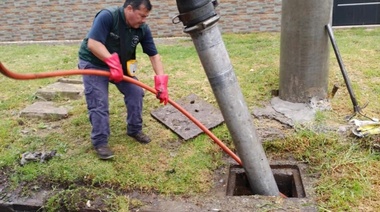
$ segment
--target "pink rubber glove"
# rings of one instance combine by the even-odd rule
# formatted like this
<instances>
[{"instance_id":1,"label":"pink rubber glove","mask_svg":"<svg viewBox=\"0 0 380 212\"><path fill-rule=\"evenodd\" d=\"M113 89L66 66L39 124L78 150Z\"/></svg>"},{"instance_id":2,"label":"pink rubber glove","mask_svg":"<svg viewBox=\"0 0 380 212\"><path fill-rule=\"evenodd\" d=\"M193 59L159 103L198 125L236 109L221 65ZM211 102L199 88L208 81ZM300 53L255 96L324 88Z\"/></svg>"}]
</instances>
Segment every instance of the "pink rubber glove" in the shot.
<instances>
[{"instance_id":1,"label":"pink rubber glove","mask_svg":"<svg viewBox=\"0 0 380 212\"><path fill-rule=\"evenodd\" d=\"M156 98L159 99L160 99L160 103L164 103L164 105L166 105L168 101L169 97L168 96L168 92L167 88L168 82L168 75L156 75L154 76L155 88L157 92Z\"/></svg>"},{"instance_id":2,"label":"pink rubber glove","mask_svg":"<svg viewBox=\"0 0 380 212\"><path fill-rule=\"evenodd\" d=\"M105 59L105 63L109 66L110 70L110 73L109 80L116 82L116 83L122 81L123 77L123 72L119 57L117 53L113 53L110 58Z\"/></svg>"}]
</instances>

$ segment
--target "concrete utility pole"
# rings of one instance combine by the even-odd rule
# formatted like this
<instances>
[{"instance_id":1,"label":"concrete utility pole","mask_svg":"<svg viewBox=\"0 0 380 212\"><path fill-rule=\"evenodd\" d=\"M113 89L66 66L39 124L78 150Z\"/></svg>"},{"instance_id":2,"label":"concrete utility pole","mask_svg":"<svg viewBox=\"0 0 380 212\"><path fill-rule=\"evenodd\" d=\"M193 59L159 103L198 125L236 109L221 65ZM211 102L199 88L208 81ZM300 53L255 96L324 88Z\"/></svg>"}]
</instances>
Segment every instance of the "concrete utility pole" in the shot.
<instances>
[{"instance_id":1,"label":"concrete utility pole","mask_svg":"<svg viewBox=\"0 0 380 212\"><path fill-rule=\"evenodd\" d=\"M215 96L220 108L225 121L243 164L244 169L252 190L254 194L273 196L279 196L279 191L269 164L261 143L257 138L256 131L254 126L236 77L227 52L220 32L217 26L217 22L219 18L215 11L216 1L204 0L177 0L177 6L180 13L178 17L185 27L184 32L190 34Z\"/></svg>"},{"instance_id":2,"label":"concrete utility pole","mask_svg":"<svg viewBox=\"0 0 380 212\"><path fill-rule=\"evenodd\" d=\"M328 75L329 53L329 38L324 26L330 23L332 12L333 0L282 0L282 7L281 36L280 69L279 97L283 100L292 102L307 103L312 97L316 97L320 99L325 99L328 95Z\"/></svg>"}]
</instances>

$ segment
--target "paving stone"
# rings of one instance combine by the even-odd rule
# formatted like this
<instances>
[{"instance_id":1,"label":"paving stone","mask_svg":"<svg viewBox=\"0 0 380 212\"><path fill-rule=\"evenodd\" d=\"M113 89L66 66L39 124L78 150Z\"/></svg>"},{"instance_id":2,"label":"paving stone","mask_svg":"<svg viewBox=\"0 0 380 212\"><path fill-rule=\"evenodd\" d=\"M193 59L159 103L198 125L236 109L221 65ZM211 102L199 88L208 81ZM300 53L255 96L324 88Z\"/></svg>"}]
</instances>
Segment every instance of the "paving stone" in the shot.
<instances>
[{"instance_id":1,"label":"paving stone","mask_svg":"<svg viewBox=\"0 0 380 212\"><path fill-rule=\"evenodd\" d=\"M48 101L52 100L57 97L60 97L72 99L80 99L83 95L84 87L82 84L68 83L60 82L56 82L54 83L49 85L43 88L37 90L36 95L38 98L43 99Z\"/></svg>"},{"instance_id":2,"label":"paving stone","mask_svg":"<svg viewBox=\"0 0 380 212\"><path fill-rule=\"evenodd\" d=\"M44 201L54 192L50 191L40 190L42 191L36 192L32 192L32 195L23 197L20 197L11 195L8 200L0 200L0 211L3 212L27 212L42 211Z\"/></svg>"},{"instance_id":3,"label":"paving stone","mask_svg":"<svg viewBox=\"0 0 380 212\"><path fill-rule=\"evenodd\" d=\"M66 108L62 107L58 107L54 106L54 103L49 101L45 101L47 102L36 102L31 105L28 106L20 112L20 117L35 118L40 118L48 120L53 120L51 121L63 119L68 117L68 111Z\"/></svg>"},{"instance_id":4,"label":"paving stone","mask_svg":"<svg viewBox=\"0 0 380 212\"><path fill-rule=\"evenodd\" d=\"M203 132L200 128L179 111L171 105L168 104L151 112L152 116L169 128L182 138L186 140L193 138ZM209 129L213 128L221 124L224 120L220 110L216 108L212 105L206 102L194 94L190 94L190 95L177 101L176 102L206 127Z\"/></svg>"},{"instance_id":5,"label":"paving stone","mask_svg":"<svg viewBox=\"0 0 380 212\"><path fill-rule=\"evenodd\" d=\"M58 81L59 82L73 84L83 84L83 82L81 78L59 78Z\"/></svg>"}]
</instances>

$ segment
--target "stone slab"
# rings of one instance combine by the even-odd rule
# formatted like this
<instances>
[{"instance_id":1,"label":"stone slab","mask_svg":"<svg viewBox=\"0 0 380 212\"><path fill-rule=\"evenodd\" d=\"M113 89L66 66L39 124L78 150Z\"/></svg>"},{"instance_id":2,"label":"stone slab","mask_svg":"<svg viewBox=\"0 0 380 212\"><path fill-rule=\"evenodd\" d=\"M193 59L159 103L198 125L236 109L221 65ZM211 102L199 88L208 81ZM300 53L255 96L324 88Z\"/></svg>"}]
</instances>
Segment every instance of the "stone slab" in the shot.
<instances>
[{"instance_id":1,"label":"stone slab","mask_svg":"<svg viewBox=\"0 0 380 212\"><path fill-rule=\"evenodd\" d=\"M10 194L6 197L4 199L0 199L0 211L3 212L22 212L43 211L43 207L44 201L54 192L50 191L41 190L41 191L35 193L33 192L31 196L20 197L14 196Z\"/></svg>"},{"instance_id":2,"label":"stone slab","mask_svg":"<svg viewBox=\"0 0 380 212\"><path fill-rule=\"evenodd\" d=\"M195 137L203 132L200 128L184 115L179 111L171 105L168 104L151 112L151 115L166 126L173 131L178 135L185 140L187 140ZM212 105L206 102L194 94L190 94L190 95L181 99L176 102L206 127L209 129L211 129L221 124L224 120L220 110L216 108Z\"/></svg>"},{"instance_id":3,"label":"stone slab","mask_svg":"<svg viewBox=\"0 0 380 212\"><path fill-rule=\"evenodd\" d=\"M58 120L63 119L68 117L68 111L66 108L53 106L55 105L53 104L55 103L47 101L49 102L36 102L31 105L30 105L23 109L20 113L20 117L33 118L39 118L49 120Z\"/></svg>"},{"instance_id":4,"label":"stone slab","mask_svg":"<svg viewBox=\"0 0 380 212\"><path fill-rule=\"evenodd\" d=\"M83 84L66 83L62 82L55 82L55 83L48 85L43 88L37 90L36 95L39 98L48 101L52 100L57 97L60 97L72 99L80 99L83 95L84 88Z\"/></svg>"},{"instance_id":5,"label":"stone slab","mask_svg":"<svg viewBox=\"0 0 380 212\"><path fill-rule=\"evenodd\" d=\"M59 78L58 81L59 82L73 84L83 84L83 82L81 78Z\"/></svg>"}]
</instances>

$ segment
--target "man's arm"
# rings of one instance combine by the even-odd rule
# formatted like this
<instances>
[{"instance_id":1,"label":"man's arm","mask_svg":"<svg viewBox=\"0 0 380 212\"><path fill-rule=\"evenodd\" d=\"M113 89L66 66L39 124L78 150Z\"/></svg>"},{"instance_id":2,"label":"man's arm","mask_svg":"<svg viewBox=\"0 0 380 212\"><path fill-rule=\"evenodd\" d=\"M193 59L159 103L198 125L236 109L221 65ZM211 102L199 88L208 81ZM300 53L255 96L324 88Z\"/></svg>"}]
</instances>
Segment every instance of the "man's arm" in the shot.
<instances>
[{"instance_id":1,"label":"man's arm","mask_svg":"<svg viewBox=\"0 0 380 212\"><path fill-rule=\"evenodd\" d=\"M109 79L112 81L117 82L115 83L122 81L123 77L123 73L121 65L118 54L113 52L112 56L106 48L105 45L100 42L90 38L88 41L88 47L91 52L97 57L108 65L110 69L110 74Z\"/></svg>"},{"instance_id":2,"label":"man's arm","mask_svg":"<svg viewBox=\"0 0 380 212\"><path fill-rule=\"evenodd\" d=\"M112 15L109 11L105 10L101 10L103 11L99 12L94 20L93 24L88 35L88 41L87 46L90 51L98 58L104 62L105 62L105 59L110 57L111 53L106 49L105 44L108 36L111 30L113 23L113 19Z\"/></svg>"},{"instance_id":3,"label":"man's arm","mask_svg":"<svg viewBox=\"0 0 380 212\"><path fill-rule=\"evenodd\" d=\"M112 56L111 55L107 49L106 49L105 45L100 42L90 38L88 40L88 45L87 45L90 51L97 57L101 60L104 61L108 58Z\"/></svg>"},{"instance_id":4,"label":"man's arm","mask_svg":"<svg viewBox=\"0 0 380 212\"><path fill-rule=\"evenodd\" d=\"M162 62L159 54L155 54L157 55L151 56L149 57L151 62L152 66L153 69L157 76L158 75L162 75L164 74L164 70Z\"/></svg>"}]
</instances>

